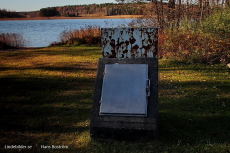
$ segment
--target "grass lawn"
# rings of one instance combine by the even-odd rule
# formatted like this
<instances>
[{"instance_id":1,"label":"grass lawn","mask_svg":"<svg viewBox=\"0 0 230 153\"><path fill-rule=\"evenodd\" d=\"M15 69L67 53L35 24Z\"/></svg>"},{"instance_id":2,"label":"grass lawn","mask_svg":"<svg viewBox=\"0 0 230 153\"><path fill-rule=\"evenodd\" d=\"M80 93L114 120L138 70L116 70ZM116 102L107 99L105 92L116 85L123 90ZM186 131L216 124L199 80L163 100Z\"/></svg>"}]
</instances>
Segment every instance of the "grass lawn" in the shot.
<instances>
[{"instance_id":1,"label":"grass lawn","mask_svg":"<svg viewBox=\"0 0 230 153\"><path fill-rule=\"evenodd\" d=\"M4 51L0 51L0 111L1 115L0 124L0 152L18 152L17 149L6 149L5 147L13 145L22 145L28 147L20 150L24 152L81 152L104 153L112 152L119 153L161 152L165 153L170 152L208 152L230 152L230 75L224 65L191 65L173 62L163 59L159 59L159 128L157 141L135 141L101 142L90 140L89 131L90 114L93 94L93 89L97 66L97 61L101 56L100 47L52 47L37 49L32 49L13 51L8 52ZM68 146L68 149L47 149L53 145ZM33 149L27 149L30 145ZM48 147L44 150L40 147Z\"/></svg>"}]
</instances>

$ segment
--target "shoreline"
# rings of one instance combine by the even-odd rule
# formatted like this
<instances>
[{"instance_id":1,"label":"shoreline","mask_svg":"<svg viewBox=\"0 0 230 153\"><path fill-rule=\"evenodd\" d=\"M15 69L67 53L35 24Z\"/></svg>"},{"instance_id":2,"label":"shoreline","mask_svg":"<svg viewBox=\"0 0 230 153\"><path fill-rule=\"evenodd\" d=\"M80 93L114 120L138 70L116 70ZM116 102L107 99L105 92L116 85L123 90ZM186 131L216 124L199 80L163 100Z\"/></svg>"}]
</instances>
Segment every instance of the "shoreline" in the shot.
<instances>
[{"instance_id":1,"label":"shoreline","mask_svg":"<svg viewBox=\"0 0 230 153\"><path fill-rule=\"evenodd\" d=\"M0 21L16 20L50 20L65 19L134 19L139 18L144 16L142 15L121 15L105 16L98 16L88 15L90 16L86 16L72 17L64 17L60 16L59 18L59 16L51 17L35 17L19 18L0 18Z\"/></svg>"}]
</instances>

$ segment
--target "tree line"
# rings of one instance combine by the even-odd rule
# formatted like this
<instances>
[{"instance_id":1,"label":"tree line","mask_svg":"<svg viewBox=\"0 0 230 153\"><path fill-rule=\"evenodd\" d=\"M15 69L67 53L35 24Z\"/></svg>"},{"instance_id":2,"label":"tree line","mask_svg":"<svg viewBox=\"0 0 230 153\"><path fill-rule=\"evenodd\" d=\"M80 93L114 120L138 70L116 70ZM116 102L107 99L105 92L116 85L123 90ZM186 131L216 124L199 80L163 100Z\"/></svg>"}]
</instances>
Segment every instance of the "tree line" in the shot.
<instances>
[{"instance_id":1,"label":"tree line","mask_svg":"<svg viewBox=\"0 0 230 153\"><path fill-rule=\"evenodd\" d=\"M45 17L58 16L59 14L59 12L55 9L57 8L44 8L40 9L40 13L39 11L40 16Z\"/></svg>"},{"instance_id":2,"label":"tree line","mask_svg":"<svg viewBox=\"0 0 230 153\"><path fill-rule=\"evenodd\" d=\"M149 23L149 25L154 25L160 27L178 27L181 21L185 19L189 21L200 21L206 17L212 14L216 9L220 9L229 7L230 5L230 0L116 0L117 2L122 3L131 3L150 2L146 6L144 10L145 10L144 16L143 18L147 19Z\"/></svg>"},{"instance_id":3,"label":"tree line","mask_svg":"<svg viewBox=\"0 0 230 153\"><path fill-rule=\"evenodd\" d=\"M134 2L130 3L108 3L100 4L80 5L74 5L58 7L52 7L42 8L38 11L26 12L22 12L8 11L4 9L0 9L0 18L29 17L45 17L60 16L73 17L82 16L90 14L95 14L108 16L113 15L143 15L145 12L143 8L148 4L145 2L132 3Z\"/></svg>"},{"instance_id":4,"label":"tree line","mask_svg":"<svg viewBox=\"0 0 230 153\"><path fill-rule=\"evenodd\" d=\"M4 9L0 10L0 18L11 17L36 17L43 16L41 17L62 16L72 17L83 16L89 14L94 14L110 16L111 15L144 15L144 18L153 18L157 19L157 23L159 27L165 26L165 22L172 24L178 24L181 18L185 18L190 19L199 20L208 15L211 14L212 10L218 7L228 7L230 0L114 0L119 3L115 3L93 4L87 5L76 5L57 7L53 7L43 8L38 11L28 12L18 12L8 11Z\"/></svg>"},{"instance_id":5,"label":"tree line","mask_svg":"<svg viewBox=\"0 0 230 153\"><path fill-rule=\"evenodd\" d=\"M4 9L0 9L0 18L20 18L25 17L22 13L13 11L11 11Z\"/></svg>"},{"instance_id":6,"label":"tree line","mask_svg":"<svg viewBox=\"0 0 230 153\"><path fill-rule=\"evenodd\" d=\"M53 7L43 8L36 12L25 12L24 14L30 17L36 17L40 16L44 17L59 16L73 17L82 16L90 14L95 14L108 16L113 15L143 15L143 6L147 4L148 3L118 3L120 4L114 3L106 3L102 4L98 4L82 5L76 5L57 7Z\"/></svg>"}]
</instances>

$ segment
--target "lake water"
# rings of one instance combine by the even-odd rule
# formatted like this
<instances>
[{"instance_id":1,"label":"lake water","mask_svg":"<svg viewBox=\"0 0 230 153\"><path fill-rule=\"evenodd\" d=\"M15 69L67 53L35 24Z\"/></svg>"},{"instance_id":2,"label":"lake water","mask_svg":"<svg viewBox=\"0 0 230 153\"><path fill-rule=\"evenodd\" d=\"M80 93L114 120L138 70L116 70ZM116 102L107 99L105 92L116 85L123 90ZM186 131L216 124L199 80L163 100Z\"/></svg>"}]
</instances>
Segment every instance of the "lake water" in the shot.
<instances>
[{"instance_id":1,"label":"lake water","mask_svg":"<svg viewBox=\"0 0 230 153\"><path fill-rule=\"evenodd\" d=\"M28 42L27 46L24 47L45 47L49 45L53 42L55 41L59 41L59 36L61 32L65 30L69 30L80 29L80 27L85 27L88 25L95 25L99 26L103 28L109 27L114 28L120 25L125 24L126 24L132 21L132 19L63 19L59 20L28 20L6 21L0 21L0 33L18 33L22 35Z\"/></svg>"}]
</instances>

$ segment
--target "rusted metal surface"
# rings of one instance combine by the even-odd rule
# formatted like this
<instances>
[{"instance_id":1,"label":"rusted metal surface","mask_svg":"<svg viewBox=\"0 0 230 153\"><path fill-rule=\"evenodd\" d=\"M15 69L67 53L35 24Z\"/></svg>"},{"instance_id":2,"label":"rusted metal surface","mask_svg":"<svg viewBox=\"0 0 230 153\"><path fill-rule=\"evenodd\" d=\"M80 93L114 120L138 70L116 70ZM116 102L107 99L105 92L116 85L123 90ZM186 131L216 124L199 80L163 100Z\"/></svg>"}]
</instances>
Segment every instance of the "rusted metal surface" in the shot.
<instances>
[{"instance_id":1,"label":"rusted metal surface","mask_svg":"<svg viewBox=\"0 0 230 153\"><path fill-rule=\"evenodd\" d=\"M155 57L157 56L158 34L158 28L103 28L101 29L102 35L102 53L104 58L148 58Z\"/></svg>"}]
</instances>

